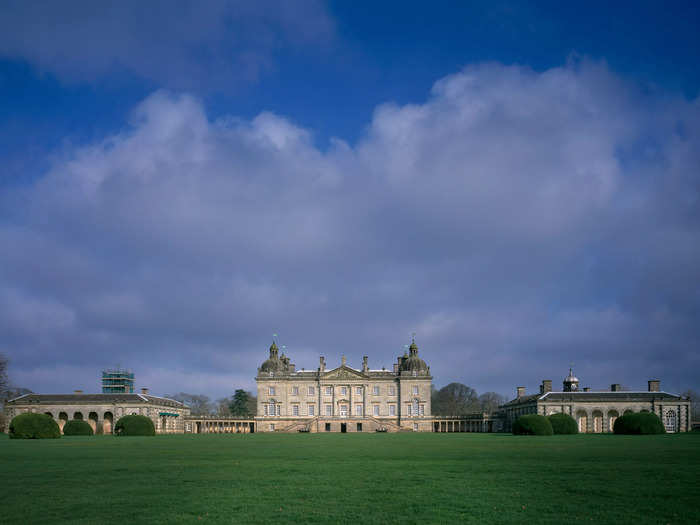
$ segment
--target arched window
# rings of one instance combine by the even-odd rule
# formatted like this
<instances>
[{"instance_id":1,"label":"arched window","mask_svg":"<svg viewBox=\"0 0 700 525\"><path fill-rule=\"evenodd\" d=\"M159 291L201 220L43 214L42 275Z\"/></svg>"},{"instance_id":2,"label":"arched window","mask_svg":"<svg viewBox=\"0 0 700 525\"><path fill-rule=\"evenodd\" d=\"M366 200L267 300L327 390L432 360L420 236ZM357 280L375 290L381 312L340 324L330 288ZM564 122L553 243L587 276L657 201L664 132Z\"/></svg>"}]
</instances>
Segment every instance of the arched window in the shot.
<instances>
[{"instance_id":1,"label":"arched window","mask_svg":"<svg viewBox=\"0 0 700 525\"><path fill-rule=\"evenodd\" d=\"M664 421L665 425L666 432L676 432L676 414L675 410L667 410Z\"/></svg>"}]
</instances>

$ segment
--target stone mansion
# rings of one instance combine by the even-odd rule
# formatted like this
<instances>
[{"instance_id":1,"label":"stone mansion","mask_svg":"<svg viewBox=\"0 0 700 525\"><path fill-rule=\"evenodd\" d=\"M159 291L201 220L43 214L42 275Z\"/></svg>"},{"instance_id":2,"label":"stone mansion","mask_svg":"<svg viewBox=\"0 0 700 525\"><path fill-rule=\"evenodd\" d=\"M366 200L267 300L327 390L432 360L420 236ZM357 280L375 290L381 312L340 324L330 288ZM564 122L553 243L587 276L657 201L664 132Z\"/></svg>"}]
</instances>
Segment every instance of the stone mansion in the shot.
<instances>
[{"instance_id":1,"label":"stone mansion","mask_svg":"<svg viewBox=\"0 0 700 525\"><path fill-rule=\"evenodd\" d=\"M476 413L459 416L432 415L431 404L432 375L425 361L419 357L417 344L413 340L408 351L397 359L391 369L370 369L367 356L363 356L361 368L352 368L343 356L339 367L328 369L323 356L316 370L298 370L273 342L269 349L269 356L257 370L257 415L253 418L218 417L211 415L191 415L189 407L177 401L149 394L146 388L139 393L119 393L27 394L8 401L4 408L9 420L20 413L32 412L48 414L56 420L61 429L69 419L85 419L96 433L111 434L119 417L129 414L140 414L151 418L158 433L337 432L510 432L514 421L523 414L548 415L559 412L570 414L577 422L581 433L611 433L616 418L628 412L648 411L658 414L668 432L688 432L691 428L691 404L688 398L662 391L659 380L649 380L647 391L624 391L618 383L606 390L592 391L588 388L579 388L579 380L570 369L561 391L553 391L551 380L543 380L538 393L527 395L524 387L517 387L517 396L493 413Z\"/></svg>"},{"instance_id":2,"label":"stone mansion","mask_svg":"<svg viewBox=\"0 0 700 525\"><path fill-rule=\"evenodd\" d=\"M273 342L269 349L269 358L259 367L257 375L257 408L256 431L358 432L402 430L428 432L433 430L430 400L432 380L429 367L418 355L418 348L414 340L406 354L399 356L392 370L369 368L367 355L363 357L361 369L351 368L343 357L339 367L327 370L325 358L321 357L317 370L298 370L284 354L280 355L277 345Z\"/></svg>"}]
</instances>

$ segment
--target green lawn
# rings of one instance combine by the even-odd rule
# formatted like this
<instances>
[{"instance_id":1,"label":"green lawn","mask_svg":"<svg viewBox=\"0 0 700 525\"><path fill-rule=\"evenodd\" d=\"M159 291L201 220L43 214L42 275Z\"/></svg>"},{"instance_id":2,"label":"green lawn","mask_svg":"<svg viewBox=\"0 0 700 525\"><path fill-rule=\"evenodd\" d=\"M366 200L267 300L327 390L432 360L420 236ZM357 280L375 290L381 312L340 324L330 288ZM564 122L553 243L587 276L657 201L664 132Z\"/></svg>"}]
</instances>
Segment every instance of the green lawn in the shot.
<instances>
[{"instance_id":1,"label":"green lawn","mask_svg":"<svg viewBox=\"0 0 700 525\"><path fill-rule=\"evenodd\" d=\"M65 437L55 440L0 440L0 473L3 489L0 523L117 523L358 522L374 523L403 522L597 523L697 523L700 519L700 433L653 436L588 435L533 437L490 434L404 434L176 435L147 438Z\"/></svg>"}]
</instances>

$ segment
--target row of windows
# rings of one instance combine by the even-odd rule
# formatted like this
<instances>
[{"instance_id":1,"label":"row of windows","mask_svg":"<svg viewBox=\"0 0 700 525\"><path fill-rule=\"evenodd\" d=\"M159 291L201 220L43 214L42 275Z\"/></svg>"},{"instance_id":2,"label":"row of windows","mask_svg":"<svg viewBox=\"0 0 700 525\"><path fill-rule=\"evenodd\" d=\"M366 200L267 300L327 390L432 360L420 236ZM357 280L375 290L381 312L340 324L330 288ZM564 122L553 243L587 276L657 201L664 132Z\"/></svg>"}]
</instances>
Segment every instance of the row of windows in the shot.
<instances>
[{"instance_id":1,"label":"row of windows","mask_svg":"<svg viewBox=\"0 0 700 525\"><path fill-rule=\"evenodd\" d=\"M358 432L362 432L363 430L362 423L357 423L356 426L356 431ZM325 431L330 433L331 429L331 424L326 422L325 427ZM269 430L271 431L275 431L275 424L271 423L269 425ZM419 430L418 425L417 423L413 425L413 431L417 432Z\"/></svg>"},{"instance_id":2,"label":"row of windows","mask_svg":"<svg viewBox=\"0 0 700 525\"><path fill-rule=\"evenodd\" d=\"M333 395L333 386L324 386L324 395ZM307 396L315 396L315 387L310 385L307 389ZM340 395L344 396L348 394L348 387L344 386L339 387ZM393 385L388 388L388 396L396 396L396 389ZM291 389L291 395L298 396L300 390L298 386L293 386ZM272 396L276 395L276 387L271 385L268 389L268 394ZM372 390L372 395L380 395L380 386L374 386ZM357 395L362 395L363 391L363 387L358 385L355 389ZM418 395L419 391L419 386L412 386L412 395Z\"/></svg>"},{"instance_id":3,"label":"row of windows","mask_svg":"<svg viewBox=\"0 0 700 525\"><path fill-rule=\"evenodd\" d=\"M406 405L406 414L410 416L413 415L425 415L425 405L415 403ZM281 405L270 403L264 405L264 416L281 416ZM348 417L349 406L344 404L339 406L339 415L342 417ZM333 416L333 404L324 404L324 416ZM363 416L364 405L360 404L354 404L355 416ZM381 413L379 403L372 405L372 416L386 415ZM388 416L396 416L397 405L393 404L388 404ZM315 404L307 404L307 416L316 416L315 408ZM300 404L292 404L292 416L300 416Z\"/></svg>"}]
</instances>

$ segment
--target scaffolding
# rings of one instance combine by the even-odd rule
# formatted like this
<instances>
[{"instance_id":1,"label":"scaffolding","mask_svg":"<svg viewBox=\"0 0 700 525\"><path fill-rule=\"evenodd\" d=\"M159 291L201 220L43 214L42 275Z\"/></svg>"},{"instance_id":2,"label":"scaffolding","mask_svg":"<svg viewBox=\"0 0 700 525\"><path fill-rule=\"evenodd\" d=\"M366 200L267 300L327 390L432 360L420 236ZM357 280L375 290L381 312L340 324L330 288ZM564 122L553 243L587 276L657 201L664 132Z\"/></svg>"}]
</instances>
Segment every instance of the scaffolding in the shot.
<instances>
[{"instance_id":1,"label":"scaffolding","mask_svg":"<svg viewBox=\"0 0 700 525\"><path fill-rule=\"evenodd\" d=\"M102 371L102 393L134 393L134 374L130 370L122 369L106 369Z\"/></svg>"}]
</instances>

